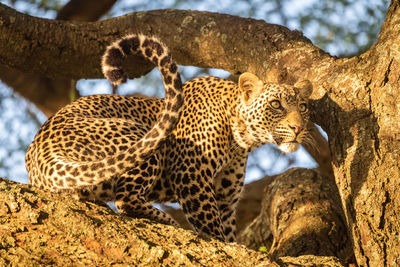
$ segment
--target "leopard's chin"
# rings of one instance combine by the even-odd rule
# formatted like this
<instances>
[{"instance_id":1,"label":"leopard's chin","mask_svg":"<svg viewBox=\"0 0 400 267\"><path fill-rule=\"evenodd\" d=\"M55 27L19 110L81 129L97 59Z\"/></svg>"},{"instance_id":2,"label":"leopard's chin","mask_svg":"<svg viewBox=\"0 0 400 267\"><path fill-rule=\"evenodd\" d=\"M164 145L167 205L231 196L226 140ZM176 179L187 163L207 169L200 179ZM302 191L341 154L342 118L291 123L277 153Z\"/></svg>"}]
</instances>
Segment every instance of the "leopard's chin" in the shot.
<instances>
[{"instance_id":1,"label":"leopard's chin","mask_svg":"<svg viewBox=\"0 0 400 267\"><path fill-rule=\"evenodd\" d=\"M288 153L295 152L299 147L299 143L295 142L285 142L280 144L279 143L278 148L283 152Z\"/></svg>"}]
</instances>

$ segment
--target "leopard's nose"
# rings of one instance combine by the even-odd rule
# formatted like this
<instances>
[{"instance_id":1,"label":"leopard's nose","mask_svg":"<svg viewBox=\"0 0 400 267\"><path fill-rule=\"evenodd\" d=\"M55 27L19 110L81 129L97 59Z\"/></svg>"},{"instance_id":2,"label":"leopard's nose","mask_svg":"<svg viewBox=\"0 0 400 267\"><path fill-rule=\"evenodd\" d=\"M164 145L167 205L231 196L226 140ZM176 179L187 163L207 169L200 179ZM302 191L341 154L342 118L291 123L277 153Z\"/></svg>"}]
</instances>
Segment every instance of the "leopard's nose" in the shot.
<instances>
[{"instance_id":1,"label":"leopard's nose","mask_svg":"<svg viewBox=\"0 0 400 267\"><path fill-rule=\"evenodd\" d=\"M303 129L303 127L299 125L289 125L289 126L293 131L297 136Z\"/></svg>"}]
</instances>

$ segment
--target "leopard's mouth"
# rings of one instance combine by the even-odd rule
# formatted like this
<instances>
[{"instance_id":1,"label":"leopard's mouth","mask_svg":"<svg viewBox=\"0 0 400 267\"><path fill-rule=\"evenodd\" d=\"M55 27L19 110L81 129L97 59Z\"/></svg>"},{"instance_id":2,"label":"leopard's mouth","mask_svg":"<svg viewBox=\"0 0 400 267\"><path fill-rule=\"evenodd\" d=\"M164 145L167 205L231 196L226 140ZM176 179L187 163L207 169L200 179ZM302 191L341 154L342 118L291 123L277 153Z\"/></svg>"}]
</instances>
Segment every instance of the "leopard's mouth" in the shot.
<instances>
[{"instance_id":1,"label":"leopard's mouth","mask_svg":"<svg viewBox=\"0 0 400 267\"><path fill-rule=\"evenodd\" d=\"M279 146L280 145L286 143L290 143L288 144L292 143L299 144L299 142L295 140L284 140L282 137L276 136L275 135L274 140L275 144Z\"/></svg>"}]
</instances>

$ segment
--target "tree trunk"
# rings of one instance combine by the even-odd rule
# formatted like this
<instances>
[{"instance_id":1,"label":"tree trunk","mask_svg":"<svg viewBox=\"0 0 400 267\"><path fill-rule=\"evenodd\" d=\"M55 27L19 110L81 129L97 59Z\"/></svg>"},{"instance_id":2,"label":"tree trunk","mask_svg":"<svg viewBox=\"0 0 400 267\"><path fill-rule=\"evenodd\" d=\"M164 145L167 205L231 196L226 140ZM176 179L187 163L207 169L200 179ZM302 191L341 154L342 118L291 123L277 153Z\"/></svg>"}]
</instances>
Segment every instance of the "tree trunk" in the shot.
<instances>
[{"instance_id":1,"label":"tree trunk","mask_svg":"<svg viewBox=\"0 0 400 267\"><path fill-rule=\"evenodd\" d=\"M330 56L316 47L298 31L290 31L284 27L259 21L215 13L175 10L163 10L133 13L129 15L95 23L74 23L39 19L18 13L0 3L0 62L12 68L40 73L46 76L75 79L101 77L99 59L107 44L125 34L135 32L156 35L168 45L179 64L206 67L222 68L234 74L250 71L265 81L277 81L292 84L299 79L310 79L314 85L312 119L328 133L335 178L353 243L358 264L365 266L400 266L400 224L398 217L400 206L400 197L397 193L400 189L400 97L399 87L400 75L400 2L392 0L377 43L369 51L358 57L338 59ZM153 67L142 63L141 68L128 68L132 76L142 75Z\"/></svg>"},{"instance_id":2,"label":"tree trunk","mask_svg":"<svg viewBox=\"0 0 400 267\"><path fill-rule=\"evenodd\" d=\"M400 14L399 1L392 1L390 6L377 43L367 52L361 56L348 59L335 60L333 65L329 66L330 72L322 75L318 69L323 70L324 66L313 66L313 81L318 83L322 88L316 97L320 100L315 104L314 120L322 126L328 134L332 156L335 179L338 186L348 225L354 244L355 255L359 265L366 266L400 266L400 223L399 219L400 203L400 128L400 92L399 88L400 72Z\"/></svg>"}]
</instances>

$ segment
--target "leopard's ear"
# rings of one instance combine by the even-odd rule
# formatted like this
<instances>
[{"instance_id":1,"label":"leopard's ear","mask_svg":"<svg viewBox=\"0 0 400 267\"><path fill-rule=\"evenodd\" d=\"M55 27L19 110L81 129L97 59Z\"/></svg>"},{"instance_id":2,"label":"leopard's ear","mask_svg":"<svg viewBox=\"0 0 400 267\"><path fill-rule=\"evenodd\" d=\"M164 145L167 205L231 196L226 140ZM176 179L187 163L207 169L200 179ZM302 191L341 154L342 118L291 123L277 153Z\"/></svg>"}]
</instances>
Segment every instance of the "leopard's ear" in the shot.
<instances>
[{"instance_id":1,"label":"leopard's ear","mask_svg":"<svg viewBox=\"0 0 400 267\"><path fill-rule=\"evenodd\" d=\"M250 103L256 98L257 98L262 91L263 86L263 82L255 75L251 73L246 72L240 75L238 84L240 89L242 93L242 98L246 105Z\"/></svg>"},{"instance_id":2,"label":"leopard's ear","mask_svg":"<svg viewBox=\"0 0 400 267\"><path fill-rule=\"evenodd\" d=\"M295 83L294 87L298 89L299 91L300 96L304 98L309 98L311 95L313 91L313 87L312 83L308 80L300 80Z\"/></svg>"}]
</instances>

